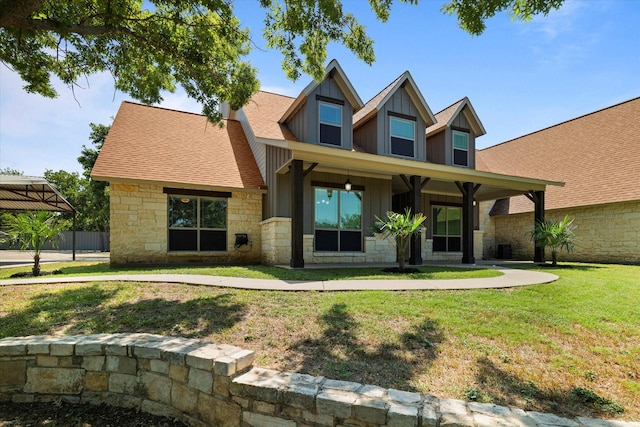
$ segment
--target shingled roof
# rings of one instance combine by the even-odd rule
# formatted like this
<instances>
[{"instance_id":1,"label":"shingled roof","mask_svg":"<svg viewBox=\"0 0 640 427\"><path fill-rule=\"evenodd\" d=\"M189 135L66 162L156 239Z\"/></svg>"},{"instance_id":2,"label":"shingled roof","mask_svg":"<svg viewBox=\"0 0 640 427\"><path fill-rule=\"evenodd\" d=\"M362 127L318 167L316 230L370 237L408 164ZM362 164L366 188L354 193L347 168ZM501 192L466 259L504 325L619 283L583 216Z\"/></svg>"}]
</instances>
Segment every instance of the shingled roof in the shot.
<instances>
[{"instance_id":1,"label":"shingled roof","mask_svg":"<svg viewBox=\"0 0 640 427\"><path fill-rule=\"evenodd\" d=\"M436 122L435 118L409 71L406 71L397 78L369 101L358 111L353 116L353 128L356 129L362 125L377 113L377 112L389 99L399 89L404 88L407 92L425 123L429 126Z\"/></svg>"},{"instance_id":2,"label":"shingled roof","mask_svg":"<svg viewBox=\"0 0 640 427\"><path fill-rule=\"evenodd\" d=\"M233 120L224 120L222 128L207 121L205 116L156 107L142 105L125 101L121 105L92 172L94 179L148 181L170 184L191 185L233 189L258 190L265 186L240 123Z\"/></svg>"},{"instance_id":3,"label":"shingled roof","mask_svg":"<svg viewBox=\"0 0 640 427\"><path fill-rule=\"evenodd\" d=\"M465 97L439 112L435 114L436 123L428 127L426 131L427 135L433 135L445 129L446 127L451 126L455 118L461 113L465 114L466 117L471 126L476 138L485 134L486 132L475 111L469 99Z\"/></svg>"},{"instance_id":4,"label":"shingled roof","mask_svg":"<svg viewBox=\"0 0 640 427\"><path fill-rule=\"evenodd\" d=\"M640 97L597 111L477 152L477 168L496 173L533 177L565 182L565 187L548 187L545 199L546 210L636 200L640 200ZM508 214L533 211L533 203L523 197L511 198Z\"/></svg>"},{"instance_id":5,"label":"shingled roof","mask_svg":"<svg viewBox=\"0 0 640 427\"><path fill-rule=\"evenodd\" d=\"M295 100L295 98L263 91L259 91L251 97L248 103L242 109L248 120L252 130L257 138L271 139L276 140L285 140L296 141L295 135L290 131L286 125L279 123L279 120Z\"/></svg>"}]
</instances>

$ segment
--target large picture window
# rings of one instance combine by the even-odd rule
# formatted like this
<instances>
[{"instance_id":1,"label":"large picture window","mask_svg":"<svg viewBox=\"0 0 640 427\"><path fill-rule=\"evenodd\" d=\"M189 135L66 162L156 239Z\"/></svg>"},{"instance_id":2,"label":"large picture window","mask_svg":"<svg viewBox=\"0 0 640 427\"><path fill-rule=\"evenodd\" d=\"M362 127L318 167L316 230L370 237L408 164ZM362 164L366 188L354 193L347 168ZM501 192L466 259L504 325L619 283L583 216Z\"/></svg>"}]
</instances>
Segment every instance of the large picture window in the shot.
<instances>
[{"instance_id":1,"label":"large picture window","mask_svg":"<svg viewBox=\"0 0 640 427\"><path fill-rule=\"evenodd\" d=\"M390 130L391 152L392 154L410 157L415 157L415 122L410 120L401 119L396 117L390 117Z\"/></svg>"},{"instance_id":2,"label":"large picture window","mask_svg":"<svg viewBox=\"0 0 640 427\"><path fill-rule=\"evenodd\" d=\"M453 164L455 165L469 167L468 153L469 151L468 146L469 134L457 131L453 131Z\"/></svg>"},{"instance_id":3,"label":"large picture window","mask_svg":"<svg viewBox=\"0 0 640 427\"><path fill-rule=\"evenodd\" d=\"M169 230L168 243L169 251L227 251L227 198L210 198L190 196L169 195L168 206L168 226Z\"/></svg>"},{"instance_id":4,"label":"large picture window","mask_svg":"<svg viewBox=\"0 0 640 427\"><path fill-rule=\"evenodd\" d=\"M323 102L319 102L320 143L338 146L342 145L341 137L342 135L342 108L340 105Z\"/></svg>"},{"instance_id":5,"label":"large picture window","mask_svg":"<svg viewBox=\"0 0 640 427\"><path fill-rule=\"evenodd\" d=\"M362 252L362 191L348 191L335 189L315 188L315 229L314 233L315 251L351 252Z\"/></svg>"},{"instance_id":6,"label":"large picture window","mask_svg":"<svg viewBox=\"0 0 640 427\"><path fill-rule=\"evenodd\" d=\"M462 217L462 211L460 207L433 206L432 210L433 226L433 252L457 252L461 251Z\"/></svg>"}]
</instances>

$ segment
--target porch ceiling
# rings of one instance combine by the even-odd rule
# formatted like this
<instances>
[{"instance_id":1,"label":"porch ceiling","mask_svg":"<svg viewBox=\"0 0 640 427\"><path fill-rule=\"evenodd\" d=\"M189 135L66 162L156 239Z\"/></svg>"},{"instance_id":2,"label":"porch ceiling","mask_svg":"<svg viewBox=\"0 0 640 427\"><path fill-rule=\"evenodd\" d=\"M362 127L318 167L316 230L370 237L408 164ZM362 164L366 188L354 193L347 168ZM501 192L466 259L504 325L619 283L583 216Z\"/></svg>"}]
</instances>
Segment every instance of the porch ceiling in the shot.
<instances>
[{"instance_id":1,"label":"porch ceiling","mask_svg":"<svg viewBox=\"0 0 640 427\"><path fill-rule=\"evenodd\" d=\"M344 150L293 141L283 141L275 145L291 150L291 160L304 160L305 169L316 163L315 170L332 172L356 176L360 175L385 179L392 179L394 193L407 191L407 187L399 177L401 174L407 176L414 175L431 178L423 189L424 193L458 196L462 195L455 182L471 182L481 185L474 196L477 201L491 200L524 194L533 191L544 191L547 185L564 186L564 183L537 179L499 174L460 167L443 165L425 162ZM281 171L286 172L287 168L283 167Z\"/></svg>"}]
</instances>

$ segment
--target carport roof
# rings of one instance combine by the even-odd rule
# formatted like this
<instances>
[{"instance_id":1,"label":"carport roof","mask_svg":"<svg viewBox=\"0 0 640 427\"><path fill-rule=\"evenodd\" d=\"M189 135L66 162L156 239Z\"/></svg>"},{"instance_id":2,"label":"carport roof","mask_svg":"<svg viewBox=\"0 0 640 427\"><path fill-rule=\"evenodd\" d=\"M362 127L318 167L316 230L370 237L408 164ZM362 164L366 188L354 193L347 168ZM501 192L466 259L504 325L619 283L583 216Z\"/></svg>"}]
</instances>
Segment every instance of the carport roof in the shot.
<instances>
[{"instance_id":1,"label":"carport roof","mask_svg":"<svg viewBox=\"0 0 640 427\"><path fill-rule=\"evenodd\" d=\"M56 190L43 177L38 177L15 175L0 175L0 210L41 210L63 212L75 212L75 208Z\"/></svg>"}]
</instances>

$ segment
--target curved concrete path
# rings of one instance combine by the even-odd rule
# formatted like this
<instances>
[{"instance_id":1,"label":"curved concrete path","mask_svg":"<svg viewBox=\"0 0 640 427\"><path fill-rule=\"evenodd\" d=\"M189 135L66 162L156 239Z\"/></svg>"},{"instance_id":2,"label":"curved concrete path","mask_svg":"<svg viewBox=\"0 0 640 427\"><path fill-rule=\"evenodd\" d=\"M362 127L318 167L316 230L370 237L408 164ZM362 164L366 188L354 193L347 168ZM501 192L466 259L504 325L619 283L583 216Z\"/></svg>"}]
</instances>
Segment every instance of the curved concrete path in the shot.
<instances>
[{"instance_id":1,"label":"curved concrete path","mask_svg":"<svg viewBox=\"0 0 640 427\"><path fill-rule=\"evenodd\" d=\"M339 291L362 290L447 290L504 288L547 283L557 280L558 276L549 273L493 266L489 267L504 273L500 276L487 278L437 280L342 280L320 281L293 281L273 279L259 279L185 274L132 274L77 276L49 276L34 278L0 280L0 285L11 285L57 283L75 283L101 281L128 281L176 283L258 290L303 291Z\"/></svg>"}]
</instances>

